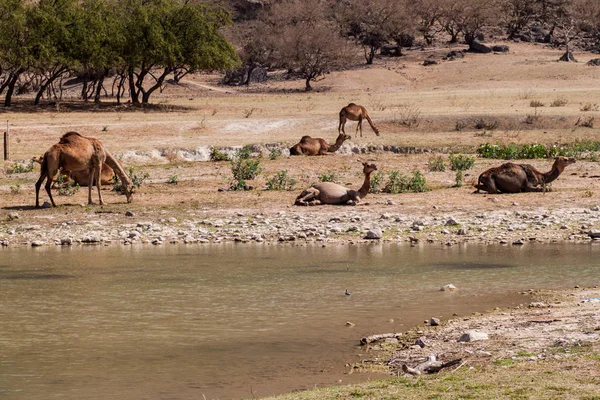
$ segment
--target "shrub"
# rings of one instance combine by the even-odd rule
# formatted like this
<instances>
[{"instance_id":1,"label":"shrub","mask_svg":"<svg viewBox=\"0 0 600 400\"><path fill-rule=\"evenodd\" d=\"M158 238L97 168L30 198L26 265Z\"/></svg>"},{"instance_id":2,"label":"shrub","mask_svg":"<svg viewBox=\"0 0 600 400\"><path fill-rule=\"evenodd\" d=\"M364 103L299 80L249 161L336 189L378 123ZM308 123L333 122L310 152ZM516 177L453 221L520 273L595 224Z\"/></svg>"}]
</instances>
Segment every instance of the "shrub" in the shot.
<instances>
[{"instance_id":1,"label":"shrub","mask_svg":"<svg viewBox=\"0 0 600 400\"><path fill-rule=\"evenodd\" d=\"M590 159L596 157L595 152L600 151L600 142L596 141L577 141L575 142L559 146L548 146L540 144L524 144L520 145L512 144L499 146L486 143L479 146L477 152L482 158L505 159L553 158L559 156L579 157L586 156Z\"/></svg>"},{"instance_id":2,"label":"shrub","mask_svg":"<svg viewBox=\"0 0 600 400\"><path fill-rule=\"evenodd\" d=\"M434 172L442 172L446 170L446 165L443 157L439 155L437 156L430 157L428 161L428 165L429 171Z\"/></svg>"},{"instance_id":3,"label":"shrub","mask_svg":"<svg viewBox=\"0 0 600 400\"><path fill-rule=\"evenodd\" d=\"M495 130L499 125L499 121L492 119L488 120L483 118L476 118L475 121L474 125L475 129L491 130Z\"/></svg>"},{"instance_id":4,"label":"shrub","mask_svg":"<svg viewBox=\"0 0 600 400\"><path fill-rule=\"evenodd\" d=\"M216 161L214 162L221 161L230 161L230 158L228 154L224 152L218 150L218 149L214 147L211 149L210 160L212 161Z\"/></svg>"},{"instance_id":5,"label":"shrub","mask_svg":"<svg viewBox=\"0 0 600 400\"><path fill-rule=\"evenodd\" d=\"M73 196L78 192L80 188L79 184L73 181L69 183L64 183L67 177L63 174L59 174L57 179L57 183L59 187L56 193L61 196Z\"/></svg>"},{"instance_id":6,"label":"shrub","mask_svg":"<svg viewBox=\"0 0 600 400\"><path fill-rule=\"evenodd\" d=\"M275 160L281 157L282 155L282 154L281 150L277 149L273 149L270 151L269 158L271 160Z\"/></svg>"},{"instance_id":7,"label":"shrub","mask_svg":"<svg viewBox=\"0 0 600 400\"><path fill-rule=\"evenodd\" d=\"M561 97L554 100L550 103L550 107L561 107L565 106L568 102L568 100L564 98Z\"/></svg>"},{"instance_id":8,"label":"shrub","mask_svg":"<svg viewBox=\"0 0 600 400\"><path fill-rule=\"evenodd\" d=\"M144 172L138 175L135 171L135 169L132 165L127 171L128 175L132 182L135 188L139 188L143 183L150 176L148 172ZM121 181L120 181L115 174L113 178L113 190L121 194L124 194L123 186Z\"/></svg>"},{"instance_id":9,"label":"shrub","mask_svg":"<svg viewBox=\"0 0 600 400\"><path fill-rule=\"evenodd\" d=\"M589 102L580 105L580 111L584 112L593 111L598 111L599 109L599 105L596 103L589 103Z\"/></svg>"},{"instance_id":10,"label":"shrub","mask_svg":"<svg viewBox=\"0 0 600 400\"><path fill-rule=\"evenodd\" d=\"M466 128L467 124L464 120L457 120L455 123L455 130L457 131L461 131Z\"/></svg>"},{"instance_id":11,"label":"shrub","mask_svg":"<svg viewBox=\"0 0 600 400\"><path fill-rule=\"evenodd\" d=\"M582 120L580 117L576 123L577 126L585 127L589 128L593 128L594 126L594 117L588 117Z\"/></svg>"},{"instance_id":12,"label":"shrub","mask_svg":"<svg viewBox=\"0 0 600 400\"><path fill-rule=\"evenodd\" d=\"M12 185L10 186L10 190L12 194L20 194L21 192L21 185L19 184L15 184L17 185Z\"/></svg>"},{"instance_id":13,"label":"shrub","mask_svg":"<svg viewBox=\"0 0 600 400\"><path fill-rule=\"evenodd\" d=\"M475 157L467 155L460 154L454 155L455 154L450 154L449 158L451 170L456 171L463 171L472 168L475 162Z\"/></svg>"},{"instance_id":14,"label":"shrub","mask_svg":"<svg viewBox=\"0 0 600 400\"><path fill-rule=\"evenodd\" d=\"M376 173L372 175L371 174L370 185L370 192L373 193L379 193L380 191L380 186L382 182L383 177L383 173L379 172Z\"/></svg>"},{"instance_id":15,"label":"shrub","mask_svg":"<svg viewBox=\"0 0 600 400\"><path fill-rule=\"evenodd\" d=\"M426 190L426 179L420 171L413 171L411 176L402 175L399 171L395 170L389 172L388 181L383 190L386 193L395 194L409 192L422 192Z\"/></svg>"},{"instance_id":16,"label":"shrub","mask_svg":"<svg viewBox=\"0 0 600 400\"><path fill-rule=\"evenodd\" d=\"M296 181L288 175L287 170L283 170L278 172L271 178L267 179L266 186L266 190L285 190L289 191L294 189Z\"/></svg>"},{"instance_id":17,"label":"shrub","mask_svg":"<svg viewBox=\"0 0 600 400\"><path fill-rule=\"evenodd\" d=\"M230 190L245 190L246 186L246 180L254 179L262 170L260 166L261 156L255 158L251 158L251 148L245 147L237 151L231 163L231 168L233 177L233 181L230 185Z\"/></svg>"},{"instance_id":18,"label":"shrub","mask_svg":"<svg viewBox=\"0 0 600 400\"><path fill-rule=\"evenodd\" d=\"M402 105L399 109L395 114L393 121L395 124L404 126L410 128L419 126L421 118L421 112L419 108L415 105Z\"/></svg>"},{"instance_id":19,"label":"shrub","mask_svg":"<svg viewBox=\"0 0 600 400\"><path fill-rule=\"evenodd\" d=\"M538 100L531 100L530 103L530 107L534 107L535 108L540 107L544 107L545 105L544 103Z\"/></svg>"},{"instance_id":20,"label":"shrub","mask_svg":"<svg viewBox=\"0 0 600 400\"><path fill-rule=\"evenodd\" d=\"M33 161L29 161L28 163L18 162L14 162L11 166L7 166L6 169L6 173L8 174L12 174L27 173L33 171Z\"/></svg>"},{"instance_id":21,"label":"shrub","mask_svg":"<svg viewBox=\"0 0 600 400\"><path fill-rule=\"evenodd\" d=\"M462 170L458 170L456 171L455 180L455 186L457 187L461 187L463 186L464 174Z\"/></svg>"},{"instance_id":22,"label":"shrub","mask_svg":"<svg viewBox=\"0 0 600 400\"><path fill-rule=\"evenodd\" d=\"M178 184L178 175L174 174L175 175L171 175L167 180L167 183L170 184Z\"/></svg>"},{"instance_id":23,"label":"shrub","mask_svg":"<svg viewBox=\"0 0 600 400\"><path fill-rule=\"evenodd\" d=\"M335 182L337 179L337 175L333 172L327 171L329 172L321 174L319 178L321 182Z\"/></svg>"}]
</instances>

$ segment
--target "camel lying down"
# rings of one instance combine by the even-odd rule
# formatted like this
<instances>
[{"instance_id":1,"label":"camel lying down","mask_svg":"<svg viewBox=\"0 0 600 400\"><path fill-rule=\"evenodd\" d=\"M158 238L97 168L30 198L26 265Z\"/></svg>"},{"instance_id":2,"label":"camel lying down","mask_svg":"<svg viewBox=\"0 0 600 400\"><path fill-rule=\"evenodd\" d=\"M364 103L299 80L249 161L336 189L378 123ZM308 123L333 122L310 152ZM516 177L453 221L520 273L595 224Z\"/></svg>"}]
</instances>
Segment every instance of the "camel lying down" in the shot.
<instances>
[{"instance_id":1,"label":"camel lying down","mask_svg":"<svg viewBox=\"0 0 600 400\"><path fill-rule=\"evenodd\" d=\"M340 133L337 138L335 144L329 145L323 138L312 138L309 136L303 136L299 142L290 148L290 155L303 155L312 156L325 155L336 152L346 140L351 139L350 135Z\"/></svg>"},{"instance_id":2,"label":"camel lying down","mask_svg":"<svg viewBox=\"0 0 600 400\"><path fill-rule=\"evenodd\" d=\"M358 190L353 190L331 182L323 182L315 185L305 190L296 198L295 205L307 206L305 205L336 204L356 205L362 198L366 197L370 189L370 174L378 169L375 164L362 163L365 177L362 187Z\"/></svg>"},{"instance_id":3,"label":"camel lying down","mask_svg":"<svg viewBox=\"0 0 600 400\"><path fill-rule=\"evenodd\" d=\"M546 185L556 179L563 171L565 167L576 162L575 158L569 158L560 156L555 159L551 170L545 173L540 172L534 167L528 164L524 164L506 163L499 166L488 169L479 176L478 182L475 186L477 194L481 190L485 191L491 194L504 193L535 192L546 192Z\"/></svg>"}]
</instances>

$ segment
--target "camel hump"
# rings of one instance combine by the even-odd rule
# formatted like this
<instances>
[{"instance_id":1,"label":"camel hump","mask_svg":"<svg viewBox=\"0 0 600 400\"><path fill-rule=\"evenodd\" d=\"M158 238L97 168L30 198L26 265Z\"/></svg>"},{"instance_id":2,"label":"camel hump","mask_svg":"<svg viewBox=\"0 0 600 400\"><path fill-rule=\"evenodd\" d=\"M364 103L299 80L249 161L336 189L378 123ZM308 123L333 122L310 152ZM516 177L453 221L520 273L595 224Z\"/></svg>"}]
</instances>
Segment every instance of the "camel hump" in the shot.
<instances>
[{"instance_id":1,"label":"camel hump","mask_svg":"<svg viewBox=\"0 0 600 400\"><path fill-rule=\"evenodd\" d=\"M311 136L305 135L306 136L302 136L301 141L305 141L306 140L311 139Z\"/></svg>"},{"instance_id":2,"label":"camel hump","mask_svg":"<svg viewBox=\"0 0 600 400\"><path fill-rule=\"evenodd\" d=\"M352 102L350 103L349 103L347 107L351 107L356 106L356 104Z\"/></svg>"},{"instance_id":3,"label":"camel hump","mask_svg":"<svg viewBox=\"0 0 600 400\"><path fill-rule=\"evenodd\" d=\"M72 131L70 131L66 133L60 138L59 143L63 143L62 144L66 143L70 140L75 137L82 137L79 133Z\"/></svg>"}]
</instances>

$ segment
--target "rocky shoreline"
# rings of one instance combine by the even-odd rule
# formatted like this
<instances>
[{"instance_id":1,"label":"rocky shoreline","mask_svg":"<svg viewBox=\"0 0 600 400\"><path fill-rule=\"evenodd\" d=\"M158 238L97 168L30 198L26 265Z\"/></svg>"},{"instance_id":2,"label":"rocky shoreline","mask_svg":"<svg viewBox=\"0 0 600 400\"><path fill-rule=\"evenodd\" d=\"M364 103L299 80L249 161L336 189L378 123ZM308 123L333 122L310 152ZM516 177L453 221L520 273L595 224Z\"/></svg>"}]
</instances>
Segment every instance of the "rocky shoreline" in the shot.
<instances>
[{"instance_id":1,"label":"rocky shoreline","mask_svg":"<svg viewBox=\"0 0 600 400\"><path fill-rule=\"evenodd\" d=\"M297 245L312 243L324 245L337 243L348 244L382 242L418 244L426 243L450 246L462 243L514 245L524 245L531 242L588 242L600 239L600 207L548 209L541 208L486 211L487 212L467 211L442 212L434 206L429 212L409 213L367 211L362 207L294 207L272 212L249 210L236 211L218 210L186 210L185 217L172 215L167 211L145 212L139 216L130 211L91 211L73 212L67 215L54 214L42 215L16 211L10 212L0 230L0 245L5 246L35 246L93 244L119 244L123 245L146 244L200 244L238 242L243 243L291 243Z\"/></svg>"}]
</instances>

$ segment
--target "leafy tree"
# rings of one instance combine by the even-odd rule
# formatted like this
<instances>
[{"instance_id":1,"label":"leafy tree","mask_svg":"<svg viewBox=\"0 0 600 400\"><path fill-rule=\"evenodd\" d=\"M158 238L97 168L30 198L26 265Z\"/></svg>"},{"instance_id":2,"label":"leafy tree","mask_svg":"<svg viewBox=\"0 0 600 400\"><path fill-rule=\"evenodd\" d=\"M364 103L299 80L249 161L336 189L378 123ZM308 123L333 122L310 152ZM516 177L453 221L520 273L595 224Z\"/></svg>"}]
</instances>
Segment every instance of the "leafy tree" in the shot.
<instances>
[{"instance_id":1,"label":"leafy tree","mask_svg":"<svg viewBox=\"0 0 600 400\"><path fill-rule=\"evenodd\" d=\"M215 8L193 2L170 0L126 0L122 14L122 25L125 39L119 52L123 57L132 103L140 103L147 104L152 93L161 88L167 76L182 67L191 70L211 70L232 68L238 64L239 60L233 48L218 30L230 22L229 14L221 8Z\"/></svg>"}]
</instances>

